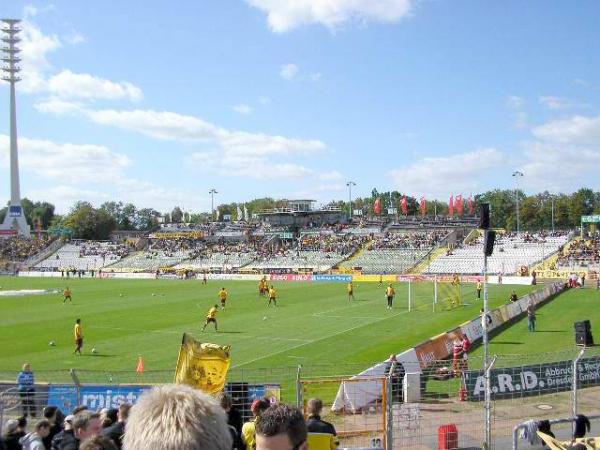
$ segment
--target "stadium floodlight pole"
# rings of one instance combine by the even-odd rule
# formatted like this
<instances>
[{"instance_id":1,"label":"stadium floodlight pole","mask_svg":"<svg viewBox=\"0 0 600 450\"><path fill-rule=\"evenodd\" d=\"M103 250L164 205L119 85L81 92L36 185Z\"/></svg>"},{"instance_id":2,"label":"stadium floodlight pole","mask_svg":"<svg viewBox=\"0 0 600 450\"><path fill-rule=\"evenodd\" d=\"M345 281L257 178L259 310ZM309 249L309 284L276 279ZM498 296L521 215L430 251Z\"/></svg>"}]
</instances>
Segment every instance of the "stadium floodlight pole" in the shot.
<instances>
[{"instance_id":1,"label":"stadium floodlight pole","mask_svg":"<svg viewBox=\"0 0 600 450\"><path fill-rule=\"evenodd\" d=\"M19 56L20 49L16 46L21 40L18 35L21 30L18 26L21 20L13 19L0 19L2 25L1 34L1 41L7 45L0 48L0 59L4 65L0 68L1 79L10 83L10 170L11 192L10 204L5 216L4 221L0 228L7 230L13 230L26 237L30 237L30 228L26 221L21 203L18 157L17 130L16 103L16 83L21 79L18 75L21 69L17 64L22 60Z\"/></svg>"},{"instance_id":2,"label":"stadium floodlight pole","mask_svg":"<svg viewBox=\"0 0 600 450\"><path fill-rule=\"evenodd\" d=\"M555 200L554 195L551 195L551 211L552 233L554 233L555 229L554 210L555 204Z\"/></svg>"},{"instance_id":3,"label":"stadium floodlight pole","mask_svg":"<svg viewBox=\"0 0 600 450\"><path fill-rule=\"evenodd\" d=\"M515 171L512 175L515 180L515 186L516 208L516 218L517 232L517 236L520 236L520 227L519 206L519 191L518 187L519 179L523 177L523 173L519 171Z\"/></svg>"},{"instance_id":4,"label":"stadium floodlight pole","mask_svg":"<svg viewBox=\"0 0 600 450\"><path fill-rule=\"evenodd\" d=\"M214 213L214 194L216 194L219 192L215 190L217 189L212 188L209 192L209 193L211 196L211 220L213 221L215 220Z\"/></svg>"},{"instance_id":5,"label":"stadium floodlight pole","mask_svg":"<svg viewBox=\"0 0 600 450\"><path fill-rule=\"evenodd\" d=\"M356 186L356 184L355 182L350 180L346 184L349 190L349 218L351 222L353 214L352 205L352 186Z\"/></svg>"}]
</instances>

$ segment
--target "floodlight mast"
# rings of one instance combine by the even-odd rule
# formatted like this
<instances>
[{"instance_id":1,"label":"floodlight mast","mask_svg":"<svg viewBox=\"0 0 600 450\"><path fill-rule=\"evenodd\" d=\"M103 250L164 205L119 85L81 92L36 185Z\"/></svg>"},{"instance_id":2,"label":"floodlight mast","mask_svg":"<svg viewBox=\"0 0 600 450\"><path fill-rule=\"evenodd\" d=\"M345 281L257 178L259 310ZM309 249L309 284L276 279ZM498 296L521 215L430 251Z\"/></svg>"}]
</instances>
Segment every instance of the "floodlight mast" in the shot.
<instances>
[{"instance_id":1,"label":"floodlight mast","mask_svg":"<svg viewBox=\"0 0 600 450\"><path fill-rule=\"evenodd\" d=\"M6 231L12 231L26 237L30 237L30 228L26 221L21 202L18 157L16 108L16 83L21 80L19 73L21 69L18 63L22 60L19 56L20 50L17 45L21 40L18 33L22 30L19 26L20 20L14 19L0 19L2 24L0 40L5 44L0 49L0 59L3 64L1 68L2 75L1 79L10 84L10 153L11 197L9 207L2 225L0 229Z\"/></svg>"}]
</instances>

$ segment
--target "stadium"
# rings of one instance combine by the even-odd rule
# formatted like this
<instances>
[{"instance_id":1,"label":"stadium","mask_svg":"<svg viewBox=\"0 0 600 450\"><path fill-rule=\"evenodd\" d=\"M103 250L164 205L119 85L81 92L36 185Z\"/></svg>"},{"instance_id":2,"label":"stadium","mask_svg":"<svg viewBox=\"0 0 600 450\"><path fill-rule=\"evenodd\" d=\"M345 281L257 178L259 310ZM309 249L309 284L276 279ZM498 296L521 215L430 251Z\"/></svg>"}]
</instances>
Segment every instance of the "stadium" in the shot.
<instances>
[{"instance_id":1,"label":"stadium","mask_svg":"<svg viewBox=\"0 0 600 450\"><path fill-rule=\"evenodd\" d=\"M357 182L343 181L348 200L286 196L262 186L257 195L243 192L228 202L215 202L216 188L206 189L211 203L196 209L175 205L168 213L104 195L74 202L59 215L51 198L31 200L20 193L27 172L20 172L14 88L20 80L20 33L27 34L28 20L2 20L3 79L11 85L10 99L10 122L5 174L10 200L0 212L0 411L3 444L27 436L46 441L43 448L63 449L64 427L83 448L102 435L115 440L103 448L135 448L136 427L154 395L172 395L173 409L183 411L195 400L199 416L162 431L164 436L177 428L199 431L189 448L262 448L257 439L285 433L294 449L453 449L600 448L600 432L600 353L593 340L600 323L600 195L596 184L564 194L526 192L517 185L529 172L512 171L513 189L472 190L442 186L440 196L399 188L356 193ZM282 405L302 414L303 437L298 443L290 431L261 434L261 418ZM100 419L105 430L87 434L90 421ZM311 420L334 427L334 432L311 429ZM149 437L139 448L159 448ZM249 438L241 423L252 423L253 436ZM240 189L251 192L252 181ZM42 429L54 429L49 439ZM216 431L224 419L230 424Z\"/></svg>"}]
</instances>

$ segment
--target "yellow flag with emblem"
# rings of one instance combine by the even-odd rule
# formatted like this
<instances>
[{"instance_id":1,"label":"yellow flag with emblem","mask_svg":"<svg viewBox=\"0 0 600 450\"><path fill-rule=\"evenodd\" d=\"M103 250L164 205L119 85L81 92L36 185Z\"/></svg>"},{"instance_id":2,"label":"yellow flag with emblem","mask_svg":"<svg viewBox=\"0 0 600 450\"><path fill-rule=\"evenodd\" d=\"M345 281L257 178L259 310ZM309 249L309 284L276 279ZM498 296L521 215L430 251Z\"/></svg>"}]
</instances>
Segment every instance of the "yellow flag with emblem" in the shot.
<instances>
[{"instance_id":1,"label":"yellow flag with emblem","mask_svg":"<svg viewBox=\"0 0 600 450\"><path fill-rule=\"evenodd\" d=\"M216 344L206 343L202 343L190 336L184 333L176 367L175 378L175 383L180 384L185 384L211 394L222 391L225 387L226 379L230 364L230 346L221 346Z\"/></svg>"}]
</instances>

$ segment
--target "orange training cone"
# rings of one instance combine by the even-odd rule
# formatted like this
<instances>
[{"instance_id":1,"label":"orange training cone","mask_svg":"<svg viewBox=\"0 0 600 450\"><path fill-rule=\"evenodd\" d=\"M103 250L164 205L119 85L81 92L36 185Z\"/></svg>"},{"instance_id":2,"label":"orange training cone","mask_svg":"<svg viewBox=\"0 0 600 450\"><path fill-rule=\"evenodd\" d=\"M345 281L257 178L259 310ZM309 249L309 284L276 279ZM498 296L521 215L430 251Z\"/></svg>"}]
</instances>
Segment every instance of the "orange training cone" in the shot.
<instances>
[{"instance_id":1,"label":"orange training cone","mask_svg":"<svg viewBox=\"0 0 600 450\"><path fill-rule=\"evenodd\" d=\"M144 360L142 356L139 356L136 371L138 373L144 373L145 369L145 365Z\"/></svg>"}]
</instances>

